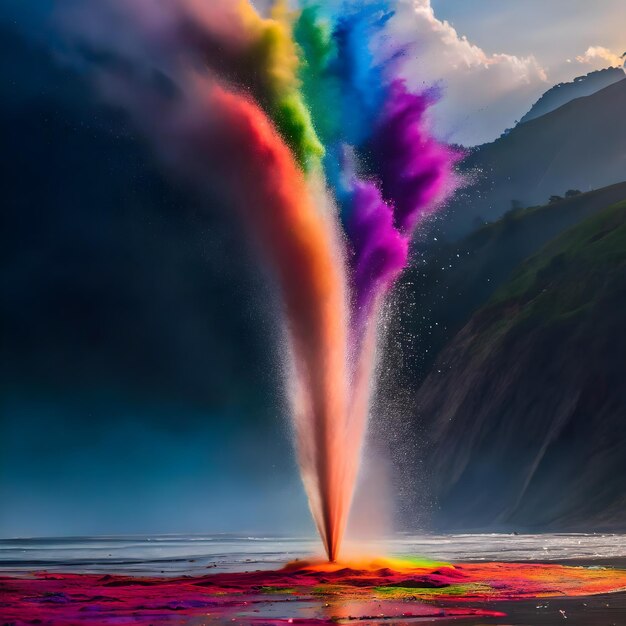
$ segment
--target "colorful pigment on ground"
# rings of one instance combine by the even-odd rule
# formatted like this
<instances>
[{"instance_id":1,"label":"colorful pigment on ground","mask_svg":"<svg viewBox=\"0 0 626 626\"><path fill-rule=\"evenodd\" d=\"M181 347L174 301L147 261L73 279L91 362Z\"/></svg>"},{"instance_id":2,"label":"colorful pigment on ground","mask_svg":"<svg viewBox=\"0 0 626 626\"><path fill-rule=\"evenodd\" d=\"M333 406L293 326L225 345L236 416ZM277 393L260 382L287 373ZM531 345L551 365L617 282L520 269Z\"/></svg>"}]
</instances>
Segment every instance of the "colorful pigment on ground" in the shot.
<instances>
[{"instance_id":1,"label":"colorful pigment on ground","mask_svg":"<svg viewBox=\"0 0 626 626\"><path fill-rule=\"evenodd\" d=\"M367 620L380 623L391 619L497 617L505 614L493 608L493 602L537 598L585 596L626 590L626 571L594 567L572 567L550 564L498 563L449 564L412 560L375 559L345 564L295 562L281 570L238 573L220 573L198 577L154 578L103 575L37 573L22 577L0 577L0 606L4 621L16 625L42 623L53 625L67 624L138 623L154 624L181 623L203 623L233 621L239 624L333 624ZM480 602L490 602L490 610L481 607Z\"/></svg>"},{"instance_id":2,"label":"colorful pigment on ground","mask_svg":"<svg viewBox=\"0 0 626 626\"><path fill-rule=\"evenodd\" d=\"M76 58L80 69L88 68L104 97L125 109L155 146L163 161L182 177L232 209L274 273L282 301L288 345L288 385L299 464L312 512L330 561L337 559L348 517L366 429L376 351L377 320L386 296L408 260L413 231L438 209L457 184L453 169L458 154L429 135L425 117L435 92L411 93L399 72L398 58L405 52L393 40L388 24L394 12L384 0L352 6L338 2L335 8L306 2L300 11L279 0L266 16L259 14L248 0L232 1L89 0L69 5L60 18L68 47L66 58Z\"/></svg>"}]
</instances>

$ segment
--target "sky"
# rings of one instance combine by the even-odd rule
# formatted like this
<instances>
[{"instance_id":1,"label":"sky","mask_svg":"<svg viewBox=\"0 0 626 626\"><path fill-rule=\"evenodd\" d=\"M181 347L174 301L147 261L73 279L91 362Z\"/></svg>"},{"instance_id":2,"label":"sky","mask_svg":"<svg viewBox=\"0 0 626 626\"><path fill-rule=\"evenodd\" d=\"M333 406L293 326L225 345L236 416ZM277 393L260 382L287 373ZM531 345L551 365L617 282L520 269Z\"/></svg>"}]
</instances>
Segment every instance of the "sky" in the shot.
<instances>
[{"instance_id":1,"label":"sky","mask_svg":"<svg viewBox=\"0 0 626 626\"><path fill-rule=\"evenodd\" d=\"M468 146L493 140L523 116L540 95L553 85L602 68L624 64L620 56L626 51L626 3L621 0L548 0L407 0L400 3L394 27L401 37L414 42L407 56L405 72L412 85L440 83L444 95L434 114L437 132L445 138Z\"/></svg>"},{"instance_id":2,"label":"sky","mask_svg":"<svg viewBox=\"0 0 626 626\"><path fill-rule=\"evenodd\" d=\"M2 250L0 322L4 332L0 356L0 536L158 532L217 532L227 530L309 532L313 531L291 447L277 364L276 317L265 277L234 232L223 208L212 210L213 198L196 198L172 184L128 122L96 99L88 85L56 60L46 40L45 12L51 1L7 0L0 9L0 78L6 87L0 107L0 134L9 146L0 157L6 213L0 235ZM514 123L551 84L610 65L625 49L626 4L623 0L583 1L418 0L402 3L391 26L412 45L405 58L407 79L417 84L440 83L443 95L434 120L440 135L467 145L492 139Z\"/></svg>"},{"instance_id":3,"label":"sky","mask_svg":"<svg viewBox=\"0 0 626 626\"><path fill-rule=\"evenodd\" d=\"M626 4L620 0L600 0L593 2L586 0L526 0L522 3L511 0L474 0L467 2L460 0L433 0L431 4L438 18L449 22L460 33L489 53L504 52L522 57L534 55L557 81L571 76L567 62L582 54L590 47L602 46L618 54L623 53L626 42L623 25L626 21Z\"/></svg>"}]
</instances>

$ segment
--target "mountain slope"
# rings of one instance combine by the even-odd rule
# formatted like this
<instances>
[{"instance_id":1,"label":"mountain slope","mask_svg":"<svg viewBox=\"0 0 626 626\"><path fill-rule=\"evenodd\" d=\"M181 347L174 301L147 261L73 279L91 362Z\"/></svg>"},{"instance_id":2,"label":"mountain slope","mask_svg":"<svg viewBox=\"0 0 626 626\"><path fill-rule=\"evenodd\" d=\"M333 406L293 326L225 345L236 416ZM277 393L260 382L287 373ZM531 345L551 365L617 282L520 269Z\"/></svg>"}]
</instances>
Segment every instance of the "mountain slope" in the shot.
<instances>
[{"instance_id":1,"label":"mountain slope","mask_svg":"<svg viewBox=\"0 0 626 626\"><path fill-rule=\"evenodd\" d=\"M624 69L616 67L612 67L592 72L586 75L577 77L571 82L557 84L546 92L542 96L521 119L519 123L524 123L548 113L577 98L588 96L614 83L624 79Z\"/></svg>"},{"instance_id":2,"label":"mountain slope","mask_svg":"<svg viewBox=\"0 0 626 626\"><path fill-rule=\"evenodd\" d=\"M443 243L437 248L432 248L425 257L425 263L412 266L403 277L407 301L402 308L404 314L396 319L397 328L394 337L406 338L404 363L410 374L407 379L412 387L426 376L437 354L469 319L474 311L484 304L499 286L507 280L517 265L563 231L602 209L626 198L625 182L542 206L510 211L498 221L480 228L457 243ZM415 349L415 337L419 337L422 344L419 350ZM428 332L424 333L424 315L428 320ZM410 307L409 300L415 304Z\"/></svg>"},{"instance_id":3,"label":"mountain slope","mask_svg":"<svg viewBox=\"0 0 626 626\"><path fill-rule=\"evenodd\" d=\"M430 444L425 465L429 467L440 509L435 523L442 528L486 528L575 530L626 529L626 387L623 383L626 342L623 313L626 307L626 202L619 203L588 219L551 242L540 253L526 261L483 309L479 310L442 353L417 395L421 419L430 426L428 434Z\"/></svg>"},{"instance_id":4,"label":"mountain slope","mask_svg":"<svg viewBox=\"0 0 626 626\"><path fill-rule=\"evenodd\" d=\"M571 188L589 191L624 180L626 167L626 78L607 87L592 95L574 100L547 114L516 127L511 132L492 143L483 145L471 151L461 164L462 169L473 174L475 183L459 193L451 204L448 218L441 227L448 238L457 238L470 231L477 219L492 221L506 212L514 202L527 206L546 202L551 195L563 193Z\"/></svg>"}]
</instances>

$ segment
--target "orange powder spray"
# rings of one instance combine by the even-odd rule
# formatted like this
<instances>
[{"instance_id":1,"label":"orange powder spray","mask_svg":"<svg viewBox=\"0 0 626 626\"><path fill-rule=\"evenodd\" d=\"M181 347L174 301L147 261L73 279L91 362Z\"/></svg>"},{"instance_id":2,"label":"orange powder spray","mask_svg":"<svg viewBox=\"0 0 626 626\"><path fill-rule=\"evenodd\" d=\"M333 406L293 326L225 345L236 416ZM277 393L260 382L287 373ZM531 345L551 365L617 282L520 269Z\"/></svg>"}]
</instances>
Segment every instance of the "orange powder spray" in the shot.
<instances>
[{"instance_id":1,"label":"orange powder spray","mask_svg":"<svg viewBox=\"0 0 626 626\"><path fill-rule=\"evenodd\" d=\"M316 188L305 179L292 153L261 109L251 100L212 85L209 94L211 110L220 129L211 134L213 145L229 145L227 154L222 154L220 173L227 178L237 172L240 178L228 185L245 222L270 261L278 280L283 299L289 334L292 362L291 398L297 449L302 476L314 518L330 561L337 557L351 501L362 438L362 426L354 424L348 394L348 382L346 270L340 247L337 222L321 184ZM220 133L229 135L220 141Z\"/></svg>"}]
</instances>

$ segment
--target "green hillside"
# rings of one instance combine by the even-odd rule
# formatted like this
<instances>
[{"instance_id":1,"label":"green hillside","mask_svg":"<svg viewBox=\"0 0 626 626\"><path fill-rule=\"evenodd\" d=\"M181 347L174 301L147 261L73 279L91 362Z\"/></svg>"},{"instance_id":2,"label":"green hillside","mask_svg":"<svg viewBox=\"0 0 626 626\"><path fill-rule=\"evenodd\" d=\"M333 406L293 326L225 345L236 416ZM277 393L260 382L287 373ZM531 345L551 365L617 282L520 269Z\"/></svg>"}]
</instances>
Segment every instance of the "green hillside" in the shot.
<instances>
[{"instance_id":1,"label":"green hillside","mask_svg":"<svg viewBox=\"0 0 626 626\"><path fill-rule=\"evenodd\" d=\"M402 351L406 383L414 388L428 373L437 355L447 342L464 326L475 311L485 304L497 289L505 282L520 263L562 232L608 206L626 198L626 183L621 183L544 205L510 211L496 222L485 225L457 243L439 242L438 248L432 247L421 262L416 262L404 275L399 293L401 314L395 320L396 327L390 335Z\"/></svg>"},{"instance_id":2,"label":"green hillside","mask_svg":"<svg viewBox=\"0 0 626 626\"><path fill-rule=\"evenodd\" d=\"M582 223L579 227L571 230L558 237L539 254L529 260L514 274L511 281L496 293L493 306L513 300L519 302L532 303L532 308L539 306L542 313L556 312L568 306L577 309L579 304L588 306L587 293L580 293L581 285L592 280L603 280L605 271L615 265L619 265L626 260L626 227L624 223L624 214L626 210L626 202L621 202ZM549 289L551 279L557 275L560 281L557 289ZM557 296L564 299L556 300ZM581 280L586 276L587 280Z\"/></svg>"}]
</instances>

